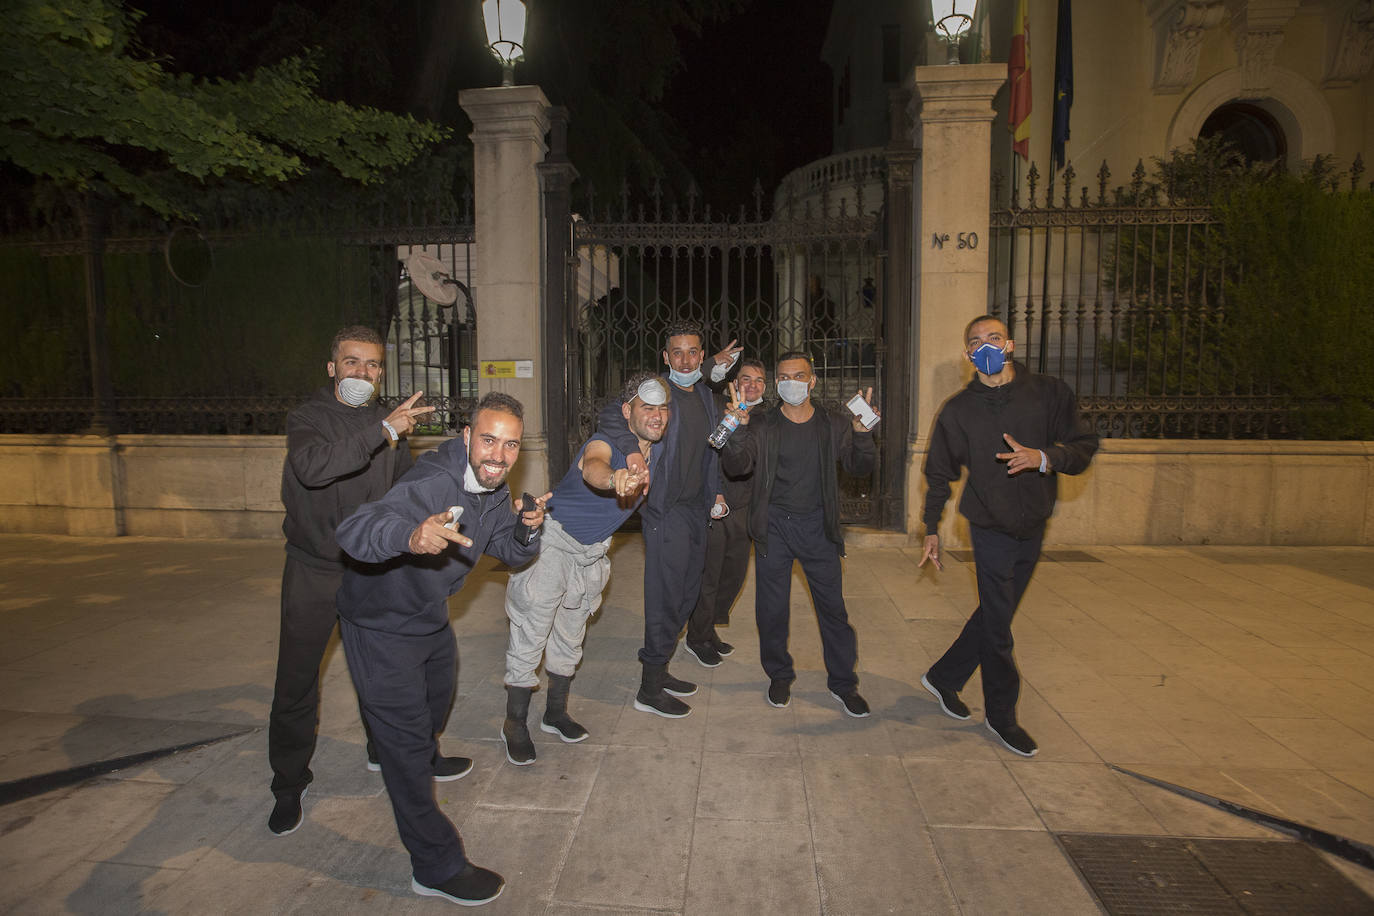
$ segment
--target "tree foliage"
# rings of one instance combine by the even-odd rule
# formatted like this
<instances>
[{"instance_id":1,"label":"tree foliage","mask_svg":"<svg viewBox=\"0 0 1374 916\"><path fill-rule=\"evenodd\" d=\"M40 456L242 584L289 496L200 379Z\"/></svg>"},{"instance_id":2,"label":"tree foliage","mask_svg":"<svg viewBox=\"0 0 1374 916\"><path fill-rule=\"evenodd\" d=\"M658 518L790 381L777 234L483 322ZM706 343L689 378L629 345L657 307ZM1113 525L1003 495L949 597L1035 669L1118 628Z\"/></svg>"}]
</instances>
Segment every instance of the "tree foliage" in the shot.
<instances>
[{"instance_id":1,"label":"tree foliage","mask_svg":"<svg viewBox=\"0 0 1374 916\"><path fill-rule=\"evenodd\" d=\"M315 68L306 57L289 58L238 79L196 77L173 71L138 46L134 30L142 14L125 9L117 0L17 0L0 23L7 64L0 68L0 158L65 188L128 198L165 216L191 216L198 196L222 178L274 185L321 167L354 182L371 183L385 171L408 162L446 134L443 129L408 117L320 98Z\"/></svg>"}]
</instances>

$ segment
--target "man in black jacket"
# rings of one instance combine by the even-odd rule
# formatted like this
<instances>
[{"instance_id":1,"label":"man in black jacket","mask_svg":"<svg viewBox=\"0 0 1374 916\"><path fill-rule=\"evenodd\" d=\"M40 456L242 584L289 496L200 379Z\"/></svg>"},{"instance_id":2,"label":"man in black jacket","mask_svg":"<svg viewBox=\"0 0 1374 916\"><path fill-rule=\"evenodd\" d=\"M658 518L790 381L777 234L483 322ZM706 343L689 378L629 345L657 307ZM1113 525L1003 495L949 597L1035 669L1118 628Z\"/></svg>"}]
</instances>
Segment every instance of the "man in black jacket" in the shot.
<instances>
[{"instance_id":1,"label":"man in black jacket","mask_svg":"<svg viewBox=\"0 0 1374 916\"><path fill-rule=\"evenodd\" d=\"M817 379L809 356L791 351L780 356L775 376L780 405L754 416L739 410L741 426L726 443L722 455L723 471L731 475L753 474L749 531L755 545L756 613L762 666L770 679L767 701L779 709L790 704L790 684L796 678L787 645L790 620L789 601L793 561L799 559L810 589L819 625L829 690L851 717L869 716L869 705L858 692L856 635L848 620L842 589L843 540L840 529L836 461L852 476L865 476L873 471L875 451L871 432L856 418L831 413L809 400ZM864 399L871 401L871 388Z\"/></svg>"},{"instance_id":2,"label":"man in black jacket","mask_svg":"<svg viewBox=\"0 0 1374 916\"><path fill-rule=\"evenodd\" d=\"M341 639L366 721L371 729L398 829L412 861L412 891L470 906L496 898L505 883L499 874L473 865L466 857L460 836L434 800L433 776L445 760L462 762L460 777L472 768L470 759L441 757L436 736L444 728L456 685L456 641L448 616L448 598L459 590L483 552L516 569L537 556L540 538L526 533L542 525L547 492L529 513L522 513L504 482L521 449L523 405L511 396L492 391L483 397L462 437L446 441L437 452L426 454L383 498L364 505L338 525L338 544L357 562L347 568L338 596Z\"/></svg>"},{"instance_id":3,"label":"man in black jacket","mask_svg":"<svg viewBox=\"0 0 1374 916\"><path fill-rule=\"evenodd\" d=\"M977 370L973 380L943 406L937 418L925 465L928 488L924 511L926 534L920 566L929 560L942 570L938 526L951 486L966 466L970 472L958 509L969 521L980 603L956 640L922 678L922 684L937 698L944 713L964 721L971 715L958 694L975 670L981 668L986 724L1004 746L1021 756L1033 756L1039 748L1015 717L1021 679L1013 657L1012 619L1039 558L1045 524L1053 511L1057 493L1057 474L1083 473L1098 447L1098 439L1080 418L1074 393L1061 380L1035 374L1009 359L1015 348L1004 322L986 314L973 320L965 329L965 353Z\"/></svg>"},{"instance_id":4,"label":"man in black jacket","mask_svg":"<svg viewBox=\"0 0 1374 916\"><path fill-rule=\"evenodd\" d=\"M389 413L376 403L375 392L383 373L383 340L373 329L355 326L342 329L334 338L326 367L331 383L316 391L311 400L289 413L287 420L287 456L283 471L281 496L285 509L286 559L282 578L279 653L269 725L268 756L274 775L270 786L276 801L268 826L275 835L291 834L303 820L300 798L313 777L309 767L315 746L319 715L319 674L323 656L337 619L335 596L342 579L345 558L335 540L335 526L361 504L380 497L411 466L410 451L402 440L433 407L415 407L420 391Z\"/></svg>"},{"instance_id":5,"label":"man in black jacket","mask_svg":"<svg viewBox=\"0 0 1374 916\"><path fill-rule=\"evenodd\" d=\"M752 483L750 475L734 476L722 473L721 477L723 501L713 507L708 528L704 569L698 602L689 619L685 644L688 651L705 667L718 667L722 657L732 655L734 648L718 636L716 628L729 624L730 611L743 586L747 574L750 550L748 522ZM766 382L765 367L756 357L739 360L739 369L729 395L737 400L739 410L761 411Z\"/></svg>"}]
</instances>

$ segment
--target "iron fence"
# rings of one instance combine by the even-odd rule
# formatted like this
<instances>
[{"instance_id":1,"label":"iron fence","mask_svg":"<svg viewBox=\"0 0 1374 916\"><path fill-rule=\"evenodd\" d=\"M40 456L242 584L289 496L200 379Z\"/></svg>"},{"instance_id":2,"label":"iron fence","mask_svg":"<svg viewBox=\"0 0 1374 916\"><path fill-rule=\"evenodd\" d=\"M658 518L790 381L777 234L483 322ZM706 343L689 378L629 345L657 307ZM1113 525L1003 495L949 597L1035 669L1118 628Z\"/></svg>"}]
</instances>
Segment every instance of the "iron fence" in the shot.
<instances>
[{"instance_id":1,"label":"iron fence","mask_svg":"<svg viewBox=\"0 0 1374 916\"><path fill-rule=\"evenodd\" d=\"M1039 172L1033 164L1026 175L1026 201L1015 185L1004 199L1001 177L994 177L989 312L1005 320L1017 345L1017 356L1036 371L1060 377L1076 391L1081 409L1102 437L1283 438L1295 435L1288 399L1273 391L1265 378L1238 371L1226 348L1227 286L1239 276L1243 266L1228 262L1223 238L1209 208L1174 202L1165 189L1146 183L1143 165L1137 165L1129 185L1109 191L1110 173L1105 161L1097 173L1097 198L1091 201L1085 185L1074 200L1076 174L1071 165L1064 169L1058 202L1052 185L1038 198Z\"/></svg>"},{"instance_id":2,"label":"iron fence","mask_svg":"<svg viewBox=\"0 0 1374 916\"><path fill-rule=\"evenodd\" d=\"M0 433L82 433L101 420L110 431L167 434L282 434L286 413L327 381L328 344L337 328L356 323L374 328L386 338L386 368L379 398L391 406L418 389L436 410L421 433L452 433L459 427L476 399L476 309L470 292L473 237L470 195L447 206L398 199L390 208L330 213L319 219L254 219L211 213L194 228L126 216L111 220L106 235L92 240L89 224L67 214L0 237L0 347L8 367L0 392ZM417 249L440 259L463 293L451 307L436 306L411 285L404 258ZM91 311L85 278L94 259L101 269L110 396L103 402L93 391Z\"/></svg>"}]
</instances>

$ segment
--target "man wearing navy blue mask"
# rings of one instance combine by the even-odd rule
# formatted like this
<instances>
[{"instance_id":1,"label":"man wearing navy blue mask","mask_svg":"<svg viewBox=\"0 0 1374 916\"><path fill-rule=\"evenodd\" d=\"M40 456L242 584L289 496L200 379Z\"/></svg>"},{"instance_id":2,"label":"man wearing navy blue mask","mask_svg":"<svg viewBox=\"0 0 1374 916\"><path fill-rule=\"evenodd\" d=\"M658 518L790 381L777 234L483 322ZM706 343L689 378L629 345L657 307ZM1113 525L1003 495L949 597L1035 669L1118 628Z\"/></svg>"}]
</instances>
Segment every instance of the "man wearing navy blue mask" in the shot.
<instances>
[{"instance_id":1,"label":"man wearing navy blue mask","mask_svg":"<svg viewBox=\"0 0 1374 916\"><path fill-rule=\"evenodd\" d=\"M937 418L925 464L928 488L924 511L926 534L920 566L929 560L942 570L938 526L951 486L966 466L969 475L958 507L969 523L980 603L953 644L921 679L948 716L965 721L971 713L957 694L980 667L987 726L1006 748L1025 757L1033 756L1039 748L1015 717L1021 679L1013 656L1012 619L1039 558L1046 522L1053 511L1057 494L1057 474L1079 474L1087 468L1098 447L1098 439L1080 418L1074 392L1061 380L1033 373L1011 359L1015 347L1004 322L987 314L974 319L965 330L965 354L976 370L975 378L943 406Z\"/></svg>"}]
</instances>

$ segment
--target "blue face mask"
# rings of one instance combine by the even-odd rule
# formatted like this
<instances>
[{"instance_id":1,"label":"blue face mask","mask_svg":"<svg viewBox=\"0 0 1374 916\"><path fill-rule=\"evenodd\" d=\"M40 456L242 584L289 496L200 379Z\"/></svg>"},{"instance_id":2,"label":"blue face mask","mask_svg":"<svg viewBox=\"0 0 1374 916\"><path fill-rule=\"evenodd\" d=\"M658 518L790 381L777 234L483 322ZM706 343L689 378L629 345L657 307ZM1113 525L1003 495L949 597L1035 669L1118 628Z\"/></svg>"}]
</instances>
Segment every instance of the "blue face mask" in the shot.
<instances>
[{"instance_id":1,"label":"blue face mask","mask_svg":"<svg viewBox=\"0 0 1374 916\"><path fill-rule=\"evenodd\" d=\"M986 375L994 376L1000 373L1005 366L1007 359L1006 351L990 343L985 343L969 354L969 358L978 371Z\"/></svg>"},{"instance_id":2,"label":"blue face mask","mask_svg":"<svg viewBox=\"0 0 1374 916\"><path fill-rule=\"evenodd\" d=\"M691 388L701 377L701 373L699 368L687 373L682 373L675 369L670 369L669 376L671 381L678 386L685 388Z\"/></svg>"}]
</instances>

